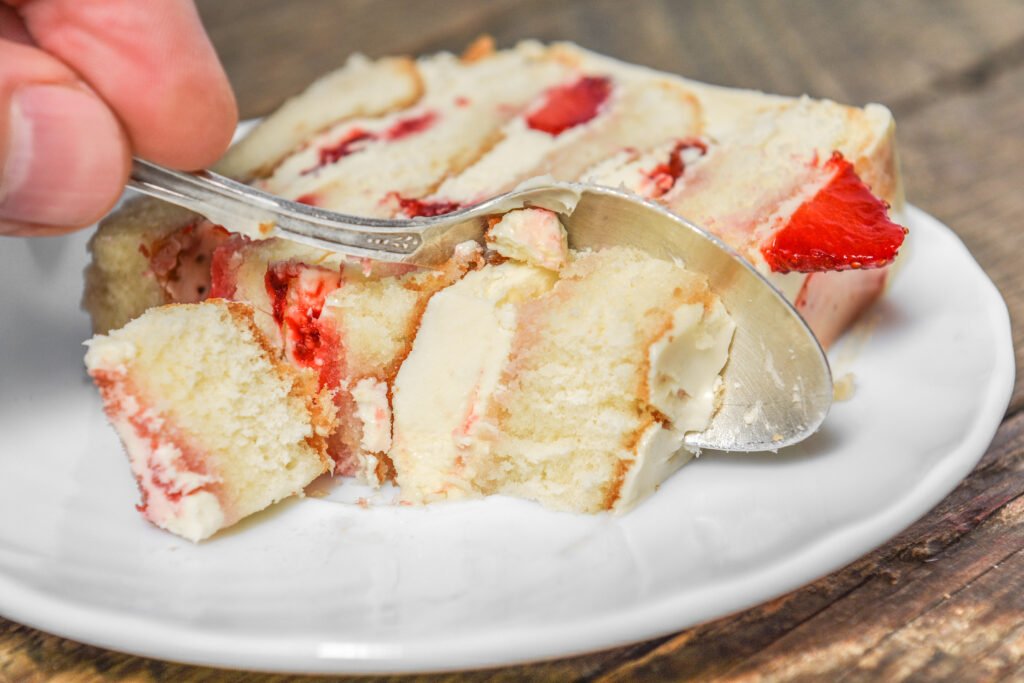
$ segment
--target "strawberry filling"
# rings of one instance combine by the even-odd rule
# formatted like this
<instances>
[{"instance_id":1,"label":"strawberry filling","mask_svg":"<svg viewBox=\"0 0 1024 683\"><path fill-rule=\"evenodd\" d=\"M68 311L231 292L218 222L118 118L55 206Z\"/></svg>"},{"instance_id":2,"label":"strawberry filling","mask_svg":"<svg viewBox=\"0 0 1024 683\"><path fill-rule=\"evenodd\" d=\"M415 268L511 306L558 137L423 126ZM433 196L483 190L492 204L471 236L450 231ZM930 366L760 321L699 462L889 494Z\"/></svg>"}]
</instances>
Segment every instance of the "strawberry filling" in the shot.
<instances>
[{"instance_id":1,"label":"strawberry filling","mask_svg":"<svg viewBox=\"0 0 1024 683\"><path fill-rule=\"evenodd\" d=\"M302 171L301 175L306 175L325 165L331 164L363 148L367 142L375 140L377 135L360 129L354 129L346 134L343 138L333 145L320 148L318 161L318 165Z\"/></svg>"},{"instance_id":2,"label":"strawberry filling","mask_svg":"<svg viewBox=\"0 0 1024 683\"><path fill-rule=\"evenodd\" d=\"M553 88L547 91L540 106L527 116L526 123L530 128L556 136L569 129L575 127L593 119L611 94L612 86L610 79L606 77L588 77L581 78L572 84Z\"/></svg>"},{"instance_id":3,"label":"strawberry filling","mask_svg":"<svg viewBox=\"0 0 1024 683\"><path fill-rule=\"evenodd\" d=\"M214 489L216 478L208 474L203 456L189 446L183 434L165 419L155 420L141 407L142 403L135 389L122 373L99 370L90 373L103 399L105 411L113 422L124 420L134 432L136 438L146 445L146 453L129 453L141 496L141 503L135 507L148 519L156 523L163 522L168 510L162 509L157 513L150 510L153 497L159 498L159 508L165 508L167 504L176 505L184 497L196 492ZM161 447L171 444L178 453L172 463L159 456Z\"/></svg>"},{"instance_id":4,"label":"strawberry filling","mask_svg":"<svg viewBox=\"0 0 1024 683\"><path fill-rule=\"evenodd\" d=\"M265 277L265 285L271 301L274 320L280 328L287 358L295 365L316 370L321 387L337 387L341 380L340 340L334 326L320 319L326 296L341 285L341 272L293 262L276 262L268 267Z\"/></svg>"},{"instance_id":5,"label":"strawberry filling","mask_svg":"<svg viewBox=\"0 0 1024 683\"><path fill-rule=\"evenodd\" d=\"M405 118L398 121L394 124L384 133L383 138L386 140L397 140L413 134L419 133L427 130L436 122L437 118L436 112L430 111L422 114Z\"/></svg>"},{"instance_id":6,"label":"strawberry filling","mask_svg":"<svg viewBox=\"0 0 1024 683\"><path fill-rule=\"evenodd\" d=\"M322 167L336 162L345 157L357 152L363 151L369 143L378 140L393 141L428 130L437 120L437 113L431 111L397 120L392 126L382 133L377 133L357 128L351 130L338 141L333 144L320 148L317 165L311 167L301 172L302 176L313 172Z\"/></svg>"},{"instance_id":7,"label":"strawberry filling","mask_svg":"<svg viewBox=\"0 0 1024 683\"><path fill-rule=\"evenodd\" d=\"M707 145L699 139L693 138L678 142L670 153L668 159L645 173L652 185L651 197L656 198L662 196L672 189L676 183L686 170L686 164L683 154L689 150L698 150L700 156L706 155L708 149Z\"/></svg>"},{"instance_id":8,"label":"strawberry filling","mask_svg":"<svg viewBox=\"0 0 1024 683\"><path fill-rule=\"evenodd\" d=\"M771 269L776 272L811 272L883 267L892 262L907 233L905 228L890 221L887 214L887 205L875 196L856 174L852 165L836 151L824 166L834 174L827 184L794 212L787 225L772 236L761 248L761 252Z\"/></svg>"},{"instance_id":9,"label":"strawberry filling","mask_svg":"<svg viewBox=\"0 0 1024 683\"><path fill-rule=\"evenodd\" d=\"M139 250L149 261L149 272L161 286L170 302L181 303L195 303L203 300L210 294L211 284L210 264L214 251L227 240L230 234L224 227L205 221L200 221L186 226L167 235L148 246L140 245Z\"/></svg>"},{"instance_id":10,"label":"strawberry filling","mask_svg":"<svg viewBox=\"0 0 1024 683\"><path fill-rule=\"evenodd\" d=\"M411 218L418 217L431 217L450 213L463 207L460 203L440 200L431 201L412 198L406 198L401 196L396 192L391 192L386 196L390 199L397 201L401 208L402 213Z\"/></svg>"},{"instance_id":11,"label":"strawberry filling","mask_svg":"<svg viewBox=\"0 0 1024 683\"><path fill-rule=\"evenodd\" d=\"M243 235L231 233L229 237L215 249L212 255L210 267L210 298L235 299L237 284L237 274L243 260L242 250L253 241Z\"/></svg>"},{"instance_id":12,"label":"strawberry filling","mask_svg":"<svg viewBox=\"0 0 1024 683\"><path fill-rule=\"evenodd\" d=\"M337 327L330 314L322 315L326 297L343 284L341 272L294 262L276 262L268 267L265 277L265 285L271 300L273 317L280 329L284 342L286 358L294 365L311 369L317 372L320 388L340 389L345 366L344 351ZM349 447L344 419L327 438L327 452L335 462L334 473L340 476L352 476L358 471L359 463ZM356 407L349 390L333 391L333 400L341 416L352 415Z\"/></svg>"}]
</instances>

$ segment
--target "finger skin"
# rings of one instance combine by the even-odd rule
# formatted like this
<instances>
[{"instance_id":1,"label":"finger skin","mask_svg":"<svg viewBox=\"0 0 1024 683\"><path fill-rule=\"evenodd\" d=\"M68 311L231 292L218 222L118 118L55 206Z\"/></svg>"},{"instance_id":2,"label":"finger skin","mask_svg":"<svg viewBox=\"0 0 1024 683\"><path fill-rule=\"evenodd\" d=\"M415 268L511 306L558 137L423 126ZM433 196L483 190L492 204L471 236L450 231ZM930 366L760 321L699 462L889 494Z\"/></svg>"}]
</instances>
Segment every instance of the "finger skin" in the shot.
<instances>
[{"instance_id":1,"label":"finger skin","mask_svg":"<svg viewBox=\"0 0 1024 683\"><path fill-rule=\"evenodd\" d=\"M47 233L89 225L104 215L116 202L127 179L130 163L128 140L114 114L69 68L53 57L32 46L0 40L0 222L0 234L37 234L40 228L34 224L49 226Z\"/></svg>"},{"instance_id":2,"label":"finger skin","mask_svg":"<svg viewBox=\"0 0 1024 683\"><path fill-rule=\"evenodd\" d=\"M212 165L227 149L237 123L237 107L229 82L203 29L194 5L186 0L35 0L19 3L19 11L36 44L68 65L109 104L119 117L137 154L158 163L182 169L198 169Z\"/></svg>"},{"instance_id":3,"label":"finger skin","mask_svg":"<svg viewBox=\"0 0 1024 683\"><path fill-rule=\"evenodd\" d=\"M17 223L0 220L0 237L52 237L65 235L80 230L83 226L54 226L35 223Z\"/></svg>"},{"instance_id":4,"label":"finger skin","mask_svg":"<svg viewBox=\"0 0 1024 683\"><path fill-rule=\"evenodd\" d=\"M132 151L159 163L188 170L212 165L228 146L237 121L237 108L227 80L190 1L175 0L0 0L0 235L56 235L96 221L116 203L128 175Z\"/></svg>"},{"instance_id":5,"label":"finger skin","mask_svg":"<svg viewBox=\"0 0 1024 683\"><path fill-rule=\"evenodd\" d=\"M32 45L33 41L28 31L20 17L12 8L6 6L0 5L0 39L6 40L28 45Z\"/></svg>"}]
</instances>

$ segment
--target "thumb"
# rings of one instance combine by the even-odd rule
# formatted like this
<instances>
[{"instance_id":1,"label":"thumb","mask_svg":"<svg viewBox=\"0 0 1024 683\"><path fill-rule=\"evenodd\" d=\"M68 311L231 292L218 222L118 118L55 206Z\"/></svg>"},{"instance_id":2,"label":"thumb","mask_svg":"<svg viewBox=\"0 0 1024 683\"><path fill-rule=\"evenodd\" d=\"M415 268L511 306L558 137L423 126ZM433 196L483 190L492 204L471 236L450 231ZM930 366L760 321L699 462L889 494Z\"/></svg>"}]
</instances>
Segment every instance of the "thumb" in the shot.
<instances>
[{"instance_id":1,"label":"thumb","mask_svg":"<svg viewBox=\"0 0 1024 683\"><path fill-rule=\"evenodd\" d=\"M130 160L129 144L118 120L102 100L77 79L76 75L58 61L33 46L0 41L0 234L53 234L63 232L95 222L110 209L120 195L128 176Z\"/></svg>"}]
</instances>

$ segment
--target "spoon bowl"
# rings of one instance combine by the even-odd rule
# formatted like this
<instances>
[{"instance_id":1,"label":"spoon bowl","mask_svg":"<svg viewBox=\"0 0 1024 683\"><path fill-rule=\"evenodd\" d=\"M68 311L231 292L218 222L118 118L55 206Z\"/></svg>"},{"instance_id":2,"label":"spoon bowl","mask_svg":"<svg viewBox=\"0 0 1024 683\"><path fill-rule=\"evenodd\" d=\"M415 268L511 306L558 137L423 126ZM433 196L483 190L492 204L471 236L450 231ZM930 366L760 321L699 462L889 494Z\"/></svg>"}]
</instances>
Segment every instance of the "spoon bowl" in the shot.
<instances>
[{"instance_id":1,"label":"spoon bowl","mask_svg":"<svg viewBox=\"0 0 1024 683\"><path fill-rule=\"evenodd\" d=\"M597 187L585 187L573 212L562 219L569 234L570 249L594 249L613 246L631 246L660 259L678 260L688 269L705 275L737 325L724 373L722 403L705 432L686 434L685 443L694 448L734 451L774 450L800 442L818 430L830 408L833 394L831 374L826 354L809 328L786 298L734 250L700 228L656 205L619 190Z\"/></svg>"}]
</instances>

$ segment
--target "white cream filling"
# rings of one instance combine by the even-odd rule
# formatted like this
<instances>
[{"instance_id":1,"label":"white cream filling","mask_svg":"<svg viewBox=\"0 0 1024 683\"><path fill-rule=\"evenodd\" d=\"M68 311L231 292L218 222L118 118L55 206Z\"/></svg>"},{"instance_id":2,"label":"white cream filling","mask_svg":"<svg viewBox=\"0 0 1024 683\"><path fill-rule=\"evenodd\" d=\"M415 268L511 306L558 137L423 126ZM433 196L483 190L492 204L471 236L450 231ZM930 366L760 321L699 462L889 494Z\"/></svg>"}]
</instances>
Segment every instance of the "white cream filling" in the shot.
<instances>
[{"instance_id":1,"label":"white cream filling","mask_svg":"<svg viewBox=\"0 0 1024 683\"><path fill-rule=\"evenodd\" d=\"M675 311L671 328L650 346L648 378L651 404L669 418L674 429L683 433L706 429L718 405L721 372L727 360L735 325L722 303L716 299L707 310L699 303L682 306Z\"/></svg>"},{"instance_id":2,"label":"white cream filling","mask_svg":"<svg viewBox=\"0 0 1024 683\"><path fill-rule=\"evenodd\" d=\"M627 472L619 496L613 507L614 512L624 512L655 491L664 480L692 458L693 454L683 446L684 433L706 429L718 406L722 387L720 374L727 361L735 325L720 301L716 300L705 313L702 303L685 305L676 310L671 328L649 348L649 371L650 403L671 420L671 427L655 424L648 427L638 441L635 460Z\"/></svg>"},{"instance_id":3,"label":"white cream filling","mask_svg":"<svg viewBox=\"0 0 1024 683\"><path fill-rule=\"evenodd\" d=\"M505 214L500 221L488 230L486 237L487 247L507 258L555 271L563 267L568 262L568 236L566 230L555 213L544 209L529 208L511 211Z\"/></svg>"},{"instance_id":4,"label":"white cream filling","mask_svg":"<svg viewBox=\"0 0 1024 683\"><path fill-rule=\"evenodd\" d=\"M121 438L128 456L132 471L145 495L144 516L158 526L194 542L207 538L224 525L224 513L216 496L209 492L197 489L205 484L217 481L215 477L178 469L181 452L173 443L160 442L152 449L150 440L139 435L130 418L140 408L132 396L125 395L122 399L123 413L110 417L111 423ZM171 493L181 495L176 501L170 498Z\"/></svg>"},{"instance_id":5,"label":"white cream filling","mask_svg":"<svg viewBox=\"0 0 1024 683\"><path fill-rule=\"evenodd\" d=\"M351 394L356 404L356 415L362 424L361 448L368 453L385 453L391 448L391 410L387 396L387 383L372 378L365 378L358 381L352 389Z\"/></svg>"},{"instance_id":6,"label":"white cream filling","mask_svg":"<svg viewBox=\"0 0 1024 683\"><path fill-rule=\"evenodd\" d=\"M693 453L683 447L683 435L677 431L666 428L659 424L653 424L643 433L636 447L636 460L627 472L618 497L612 509L616 513L626 512L638 502L654 492L661 483L681 467L692 459Z\"/></svg>"},{"instance_id":7,"label":"white cream filling","mask_svg":"<svg viewBox=\"0 0 1024 683\"><path fill-rule=\"evenodd\" d=\"M145 497L145 517L157 525L194 542L209 537L224 525L224 512L217 497L208 491L199 490L202 486L219 481L216 477L181 468L182 452L173 442L157 441L155 447L150 438L139 434L135 423L141 423L151 434L159 434L163 420L155 413L144 409L133 395L123 392L118 385L118 401L121 413L109 416L110 422L120 437L129 459L131 469ZM86 366L92 372L103 372L118 375L121 382L126 375L128 363L137 355L135 345L128 341L99 336L87 343Z\"/></svg>"},{"instance_id":8,"label":"white cream filling","mask_svg":"<svg viewBox=\"0 0 1024 683\"><path fill-rule=\"evenodd\" d=\"M177 513L166 518L161 522L155 522L160 526L188 540L195 542L207 538L224 526L224 514L218 500L214 494L206 491L198 491L182 498L177 507Z\"/></svg>"},{"instance_id":9,"label":"white cream filling","mask_svg":"<svg viewBox=\"0 0 1024 683\"><path fill-rule=\"evenodd\" d=\"M394 437L392 452L404 498L414 502L425 502L444 495L452 483L447 475L467 460L459 455L470 447L486 447L485 440L476 439L489 398L496 388L510 350L515 329L517 304L547 291L553 284L555 276L550 271L515 263L505 263L469 273L463 279L432 297L423 316L415 341L395 380L393 393ZM431 466L402 467L404 462L430 462Z\"/></svg>"}]
</instances>

